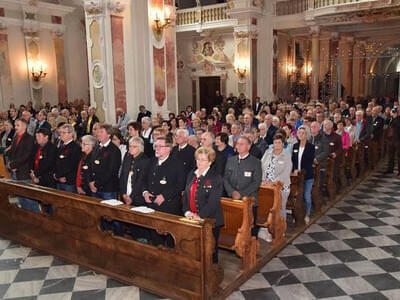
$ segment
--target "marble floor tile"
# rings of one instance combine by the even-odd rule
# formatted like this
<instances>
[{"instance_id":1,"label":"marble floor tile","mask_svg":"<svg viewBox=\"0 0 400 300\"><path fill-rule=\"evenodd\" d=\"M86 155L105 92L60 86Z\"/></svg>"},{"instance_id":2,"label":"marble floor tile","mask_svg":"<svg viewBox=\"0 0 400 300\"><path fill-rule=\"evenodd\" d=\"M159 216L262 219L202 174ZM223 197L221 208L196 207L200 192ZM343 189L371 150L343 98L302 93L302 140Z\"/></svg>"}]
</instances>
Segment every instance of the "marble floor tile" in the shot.
<instances>
[{"instance_id":1,"label":"marble floor tile","mask_svg":"<svg viewBox=\"0 0 400 300\"><path fill-rule=\"evenodd\" d=\"M386 272L377 265L371 261L357 261L355 262L350 262L346 265L356 273L362 276L367 275L378 274L382 274Z\"/></svg>"},{"instance_id":2,"label":"marble floor tile","mask_svg":"<svg viewBox=\"0 0 400 300\"><path fill-rule=\"evenodd\" d=\"M347 250L351 249L351 247L347 245L347 244L340 240L334 240L330 241L325 241L318 243L326 249L331 252L334 251Z\"/></svg>"},{"instance_id":3,"label":"marble floor tile","mask_svg":"<svg viewBox=\"0 0 400 300\"><path fill-rule=\"evenodd\" d=\"M268 281L266 279L261 273L258 273L254 275L240 287L240 290L244 290L255 289L270 287L270 285Z\"/></svg>"},{"instance_id":4,"label":"marble floor tile","mask_svg":"<svg viewBox=\"0 0 400 300\"><path fill-rule=\"evenodd\" d=\"M6 284L11 283L13 282L15 278L17 273L18 273L18 270L8 270L4 271L0 271L0 284Z\"/></svg>"},{"instance_id":5,"label":"marble floor tile","mask_svg":"<svg viewBox=\"0 0 400 300\"><path fill-rule=\"evenodd\" d=\"M280 286L274 288L275 293L281 298L279 299L290 299L307 300L316 299L314 296L304 285L300 284L292 284L294 285Z\"/></svg>"},{"instance_id":6,"label":"marble floor tile","mask_svg":"<svg viewBox=\"0 0 400 300\"><path fill-rule=\"evenodd\" d=\"M21 265L20 267L23 269L27 268L28 269L35 268L48 267L51 265L54 258L53 256L37 256L33 257L27 257Z\"/></svg>"},{"instance_id":7,"label":"marble floor tile","mask_svg":"<svg viewBox=\"0 0 400 300\"><path fill-rule=\"evenodd\" d=\"M308 268L304 268L294 269L290 271L300 280L300 281L304 283L309 282L324 280L329 279L329 278L322 270L317 267L310 267Z\"/></svg>"},{"instance_id":8,"label":"marble floor tile","mask_svg":"<svg viewBox=\"0 0 400 300\"><path fill-rule=\"evenodd\" d=\"M32 249L24 247L20 247L18 248L13 248L4 250L1 256L0 255L0 259L11 259L26 258Z\"/></svg>"},{"instance_id":9,"label":"marble floor tile","mask_svg":"<svg viewBox=\"0 0 400 300\"><path fill-rule=\"evenodd\" d=\"M68 292L66 293L58 293L47 295L39 295L37 298L37 300L70 300L72 296L72 292Z\"/></svg>"},{"instance_id":10,"label":"marble floor tile","mask_svg":"<svg viewBox=\"0 0 400 300\"><path fill-rule=\"evenodd\" d=\"M320 253L308 254L306 255L316 266L329 265L341 263L341 261L332 254L328 252L323 252L325 253Z\"/></svg>"},{"instance_id":11,"label":"marble floor tile","mask_svg":"<svg viewBox=\"0 0 400 300\"><path fill-rule=\"evenodd\" d=\"M4 299L8 299L12 298L23 297L37 296L38 295L43 284L43 281L25 281L27 282L22 282L12 283L6 293L4 297Z\"/></svg>"},{"instance_id":12,"label":"marble floor tile","mask_svg":"<svg viewBox=\"0 0 400 300\"><path fill-rule=\"evenodd\" d=\"M79 267L76 265L65 265L61 266L58 266L50 267L48 272L47 275L46 279L50 279L69 278L75 277L77 276Z\"/></svg>"},{"instance_id":13,"label":"marble floor tile","mask_svg":"<svg viewBox=\"0 0 400 300\"><path fill-rule=\"evenodd\" d=\"M89 275L90 276L85 276L77 277L75 283L74 287L74 291L90 290L94 290L105 289L106 287L106 277L103 275L97 275L93 276Z\"/></svg>"},{"instance_id":14,"label":"marble floor tile","mask_svg":"<svg viewBox=\"0 0 400 300\"><path fill-rule=\"evenodd\" d=\"M382 259L385 258L392 257L389 253L383 250L378 247L371 247L373 248L356 249L356 251L365 257L370 260Z\"/></svg>"},{"instance_id":15,"label":"marble floor tile","mask_svg":"<svg viewBox=\"0 0 400 300\"><path fill-rule=\"evenodd\" d=\"M377 291L374 287L361 277L349 277L347 278L342 278L334 279L334 282L343 290L349 295L353 294L357 294Z\"/></svg>"}]
</instances>

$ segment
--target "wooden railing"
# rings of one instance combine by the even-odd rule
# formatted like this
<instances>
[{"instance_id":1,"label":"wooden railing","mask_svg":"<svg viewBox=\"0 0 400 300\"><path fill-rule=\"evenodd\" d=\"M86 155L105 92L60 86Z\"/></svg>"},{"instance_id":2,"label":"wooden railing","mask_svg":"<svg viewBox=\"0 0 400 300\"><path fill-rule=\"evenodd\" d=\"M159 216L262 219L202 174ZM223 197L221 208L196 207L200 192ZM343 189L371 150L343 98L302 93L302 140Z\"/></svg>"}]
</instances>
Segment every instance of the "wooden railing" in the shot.
<instances>
[{"instance_id":1,"label":"wooden railing","mask_svg":"<svg viewBox=\"0 0 400 300\"><path fill-rule=\"evenodd\" d=\"M176 11L176 26L185 25L192 25L200 23L205 23L212 22L221 21L229 19L226 13L227 7L227 3L221 3L223 4L212 5L179 10Z\"/></svg>"}]
</instances>

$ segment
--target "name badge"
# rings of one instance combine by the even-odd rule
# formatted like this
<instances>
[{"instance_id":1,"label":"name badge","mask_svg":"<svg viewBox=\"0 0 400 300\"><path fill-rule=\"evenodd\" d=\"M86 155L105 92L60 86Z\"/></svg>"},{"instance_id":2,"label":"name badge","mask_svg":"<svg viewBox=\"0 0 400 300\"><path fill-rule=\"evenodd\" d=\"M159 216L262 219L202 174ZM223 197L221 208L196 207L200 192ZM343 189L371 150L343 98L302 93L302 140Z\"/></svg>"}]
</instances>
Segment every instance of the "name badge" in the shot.
<instances>
[{"instance_id":1,"label":"name badge","mask_svg":"<svg viewBox=\"0 0 400 300\"><path fill-rule=\"evenodd\" d=\"M317 146L315 146L315 149L319 149L319 147Z\"/></svg>"},{"instance_id":2,"label":"name badge","mask_svg":"<svg viewBox=\"0 0 400 300\"><path fill-rule=\"evenodd\" d=\"M40 154L39 159L43 159L43 156L41 155Z\"/></svg>"},{"instance_id":3,"label":"name badge","mask_svg":"<svg viewBox=\"0 0 400 300\"><path fill-rule=\"evenodd\" d=\"M278 161L279 164L284 164L284 161Z\"/></svg>"},{"instance_id":4,"label":"name badge","mask_svg":"<svg viewBox=\"0 0 400 300\"><path fill-rule=\"evenodd\" d=\"M298 150L296 149L292 151L295 153L298 153Z\"/></svg>"},{"instance_id":5,"label":"name badge","mask_svg":"<svg viewBox=\"0 0 400 300\"><path fill-rule=\"evenodd\" d=\"M64 159L66 157L64 155L60 155L59 157L60 159Z\"/></svg>"},{"instance_id":6,"label":"name badge","mask_svg":"<svg viewBox=\"0 0 400 300\"><path fill-rule=\"evenodd\" d=\"M12 141L12 139L10 138L6 139L9 141Z\"/></svg>"},{"instance_id":7,"label":"name badge","mask_svg":"<svg viewBox=\"0 0 400 300\"><path fill-rule=\"evenodd\" d=\"M81 167L86 170L89 168L87 167L89 166L85 165Z\"/></svg>"},{"instance_id":8,"label":"name badge","mask_svg":"<svg viewBox=\"0 0 400 300\"><path fill-rule=\"evenodd\" d=\"M168 182L164 179L162 179L161 181L160 179L160 184L164 185Z\"/></svg>"},{"instance_id":9,"label":"name badge","mask_svg":"<svg viewBox=\"0 0 400 300\"><path fill-rule=\"evenodd\" d=\"M332 142L329 144L332 146L336 145Z\"/></svg>"},{"instance_id":10,"label":"name badge","mask_svg":"<svg viewBox=\"0 0 400 300\"><path fill-rule=\"evenodd\" d=\"M99 160L95 160L94 163L98 165L100 164L100 161Z\"/></svg>"},{"instance_id":11,"label":"name badge","mask_svg":"<svg viewBox=\"0 0 400 300\"><path fill-rule=\"evenodd\" d=\"M244 174L245 177L251 177L252 176L252 172L249 172L245 171Z\"/></svg>"},{"instance_id":12,"label":"name badge","mask_svg":"<svg viewBox=\"0 0 400 300\"><path fill-rule=\"evenodd\" d=\"M130 177L134 174L133 173L131 170L128 175L128 177Z\"/></svg>"}]
</instances>

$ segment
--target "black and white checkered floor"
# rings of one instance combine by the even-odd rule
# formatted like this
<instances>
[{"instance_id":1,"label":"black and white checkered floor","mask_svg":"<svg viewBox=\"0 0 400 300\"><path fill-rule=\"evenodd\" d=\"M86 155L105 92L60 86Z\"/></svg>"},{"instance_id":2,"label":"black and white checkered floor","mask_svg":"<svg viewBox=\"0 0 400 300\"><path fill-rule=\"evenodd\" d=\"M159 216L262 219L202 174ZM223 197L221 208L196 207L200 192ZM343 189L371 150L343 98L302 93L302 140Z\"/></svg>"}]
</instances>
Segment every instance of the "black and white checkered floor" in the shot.
<instances>
[{"instance_id":1,"label":"black and white checkered floor","mask_svg":"<svg viewBox=\"0 0 400 300\"><path fill-rule=\"evenodd\" d=\"M387 299L400 300L400 179L392 175L387 175L377 172L370 177L349 194L315 224L288 246L274 259L230 296L229 300L284 299L333 299L338 300L353 299L374 300ZM158 299L158 297L132 286L128 286L84 268L64 262L60 259L35 250L17 245L5 240L0 240L0 297L6 299L48 299L52 300L83 299L116 299L120 300L141 299Z\"/></svg>"}]
</instances>

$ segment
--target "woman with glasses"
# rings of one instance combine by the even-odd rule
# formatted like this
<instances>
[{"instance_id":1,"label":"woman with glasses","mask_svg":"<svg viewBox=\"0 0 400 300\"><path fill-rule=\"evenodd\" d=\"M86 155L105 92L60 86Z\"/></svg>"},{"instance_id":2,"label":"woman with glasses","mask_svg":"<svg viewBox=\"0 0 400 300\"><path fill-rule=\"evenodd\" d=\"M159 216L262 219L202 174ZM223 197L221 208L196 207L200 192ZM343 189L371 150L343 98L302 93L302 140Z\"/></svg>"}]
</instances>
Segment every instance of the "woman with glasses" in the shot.
<instances>
[{"instance_id":1,"label":"woman with glasses","mask_svg":"<svg viewBox=\"0 0 400 300\"><path fill-rule=\"evenodd\" d=\"M93 181L93 174L92 167L94 158L93 151L97 142L96 138L91 135L86 135L82 137L82 146L81 144L82 154L78 166L76 178L76 187L78 194L91 196L91 191L88 183Z\"/></svg>"}]
</instances>

